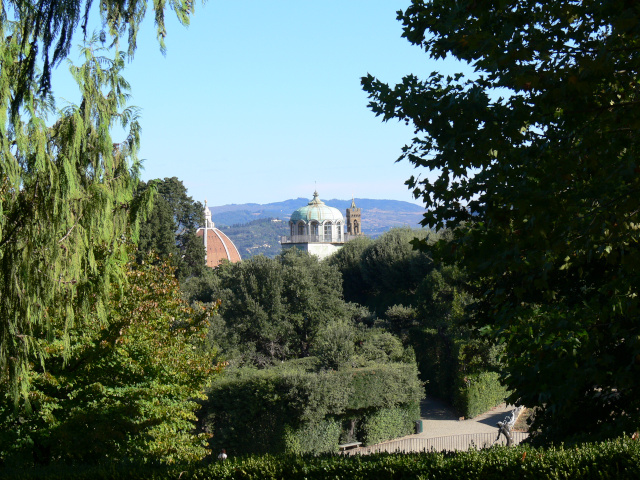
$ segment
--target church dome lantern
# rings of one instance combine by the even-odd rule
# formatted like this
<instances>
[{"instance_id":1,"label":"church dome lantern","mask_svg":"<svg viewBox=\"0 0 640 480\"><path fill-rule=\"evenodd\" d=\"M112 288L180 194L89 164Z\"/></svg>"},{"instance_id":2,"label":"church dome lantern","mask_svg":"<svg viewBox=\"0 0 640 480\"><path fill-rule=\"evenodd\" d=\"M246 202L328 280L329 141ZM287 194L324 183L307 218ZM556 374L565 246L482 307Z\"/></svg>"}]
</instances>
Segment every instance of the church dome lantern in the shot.
<instances>
[{"instance_id":1,"label":"church dome lantern","mask_svg":"<svg viewBox=\"0 0 640 480\"><path fill-rule=\"evenodd\" d=\"M298 209L293 212L290 218L290 222L296 224L301 221L306 223L310 223L313 221L320 223L330 222L337 223L344 223L344 218L338 209L327 205L319 199L317 191L314 194L313 199L305 206Z\"/></svg>"}]
</instances>

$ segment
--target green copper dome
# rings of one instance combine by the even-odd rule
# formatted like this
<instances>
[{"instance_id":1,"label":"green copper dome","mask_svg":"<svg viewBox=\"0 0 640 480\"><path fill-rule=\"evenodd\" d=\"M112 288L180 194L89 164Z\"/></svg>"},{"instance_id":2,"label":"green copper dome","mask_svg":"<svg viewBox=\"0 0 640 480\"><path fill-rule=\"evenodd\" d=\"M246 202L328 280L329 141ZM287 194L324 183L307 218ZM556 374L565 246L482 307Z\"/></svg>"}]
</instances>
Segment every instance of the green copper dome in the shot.
<instances>
[{"instance_id":1,"label":"green copper dome","mask_svg":"<svg viewBox=\"0 0 640 480\"><path fill-rule=\"evenodd\" d=\"M336 208L325 205L318 197L318 194L316 190L312 199L307 206L302 207L294 211L291 216L290 221L295 224L301 221L308 223L312 221L316 221L320 223L327 221L334 223L334 224L338 222L343 223L344 219L340 211Z\"/></svg>"}]
</instances>

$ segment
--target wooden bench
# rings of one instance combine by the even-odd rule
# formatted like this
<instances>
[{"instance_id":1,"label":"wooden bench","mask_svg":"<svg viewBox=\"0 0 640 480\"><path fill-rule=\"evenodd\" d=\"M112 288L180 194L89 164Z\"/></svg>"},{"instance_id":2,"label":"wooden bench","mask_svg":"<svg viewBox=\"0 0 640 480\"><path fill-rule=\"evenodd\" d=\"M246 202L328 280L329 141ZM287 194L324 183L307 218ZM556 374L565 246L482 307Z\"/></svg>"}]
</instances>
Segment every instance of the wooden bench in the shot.
<instances>
[{"instance_id":1,"label":"wooden bench","mask_svg":"<svg viewBox=\"0 0 640 480\"><path fill-rule=\"evenodd\" d=\"M357 448L361 446L362 444L362 442L353 442L349 443L343 444L338 445L340 451L345 451L353 448Z\"/></svg>"}]
</instances>

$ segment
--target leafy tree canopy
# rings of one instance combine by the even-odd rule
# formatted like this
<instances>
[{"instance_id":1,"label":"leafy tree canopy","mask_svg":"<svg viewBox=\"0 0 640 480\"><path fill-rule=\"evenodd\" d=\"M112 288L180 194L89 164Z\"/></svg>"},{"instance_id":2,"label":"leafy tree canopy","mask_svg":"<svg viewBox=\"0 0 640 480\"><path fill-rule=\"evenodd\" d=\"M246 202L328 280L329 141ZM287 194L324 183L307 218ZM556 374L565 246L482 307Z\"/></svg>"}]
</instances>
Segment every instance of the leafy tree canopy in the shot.
<instances>
[{"instance_id":1,"label":"leafy tree canopy","mask_svg":"<svg viewBox=\"0 0 640 480\"><path fill-rule=\"evenodd\" d=\"M374 240L364 238L351 241L327 260L329 264L337 268L343 274L345 297L347 301L360 303L374 310L381 315L390 307L398 303L410 304L418 286L426 274L434 267L429 255L414 248L412 242L417 238L424 239L430 243L438 236L425 229L393 228Z\"/></svg>"},{"instance_id":2,"label":"leafy tree canopy","mask_svg":"<svg viewBox=\"0 0 640 480\"><path fill-rule=\"evenodd\" d=\"M566 0L546 3L530 0L416 1L397 16L404 26L403 36L436 59L451 56L472 64L477 74L470 80L460 74L447 77L435 72L425 81L410 75L393 88L371 76L362 79L374 112L386 120L397 119L413 124L417 137L402 150L401 158L432 171L436 175L409 178L407 184L426 205L424 225L441 230L446 224L455 230L455 240L439 248L440 257L454 257L474 278L482 295L484 316L479 315L507 345L505 380L514 393L510 400L541 408L534 427L541 428L542 438L567 439L573 436L608 436L637 428L640 415L640 368L639 303L640 270L638 193L640 188L638 82L640 63L640 6L636 1Z\"/></svg>"},{"instance_id":3,"label":"leafy tree canopy","mask_svg":"<svg viewBox=\"0 0 640 480\"><path fill-rule=\"evenodd\" d=\"M0 407L0 462L48 463L57 461L87 463L112 462L139 463L171 463L200 460L207 452L205 434L194 434L196 401L204 398L203 391L218 367L213 364L215 351L205 351L204 346L211 309L189 307L181 298L177 281L168 265L150 258L141 265L131 262L127 272L128 288L122 291L113 289L107 306L109 323L105 325L93 311L83 324L70 329L70 347L59 336L64 327L64 319L52 319L56 334L50 341L40 340L48 356L46 368L36 365L29 373L31 377L29 396L32 408L12 409L6 385L0 385L0 393L4 400Z\"/></svg>"},{"instance_id":4,"label":"leafy tree canopy","mask_svg":"<svg viewBox=\"0 0 640 480\"><path fill-rule=\"evenodd\" d=\"M188 286L193 298L211 301L220 300L220 317L212 321L211 340L228 359L241 363L267 366L277 361L310 356L310 348L317 338L319 331L334 321L343 326L357 316L362 314L361 310L345 302L342 297L342 281L339 271L316 257L290 248L274 259L259 256L237 263L226 262L197 282L189 282Z\"/></svg>"},{"instance_id":5,"label":"leafy tree canopy","mask_svg":"<svg viewBox=\"0 0 640 480\"><path fill-rule=\"evenodd\" d=\"M202 240L197 238L195 234L198 227L204 224L203 205L199 202L194 202L181 181L175 177L149 182L149 186L141 181L139 192L143 193L152 187L157 189L153 207L146 221L141 224L138 244L139 252L138 258L143 260L150 251L156 252L160 257L165 259L171 256L171 262L176 268L176 275L181 280L196 275L201 275L205 267L205 254Z\"/></svg>"}]
</instances>

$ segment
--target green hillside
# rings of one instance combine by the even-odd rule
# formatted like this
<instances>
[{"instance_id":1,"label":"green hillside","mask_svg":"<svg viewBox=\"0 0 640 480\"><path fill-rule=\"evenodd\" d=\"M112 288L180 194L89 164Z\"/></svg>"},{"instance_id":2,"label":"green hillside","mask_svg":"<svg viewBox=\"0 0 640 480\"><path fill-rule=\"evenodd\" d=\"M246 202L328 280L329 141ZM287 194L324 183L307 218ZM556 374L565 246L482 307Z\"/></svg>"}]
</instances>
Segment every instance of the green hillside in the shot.
<instances>
[{"instance_id":1,"label":"green hillside","mask_svg":"<svg viewBox=\"0 0 640 480\"><path fill-rule=\"evenodd\" d=\"M280 237L286 235L288 230L288 226L286 222L279 219L267 218L260 218L246 223L241 223L230 226L218 226L234 243L238 249L243 259L258 255L264 255L272 259L281 252Z\"/></svg>"}]
</instances>

